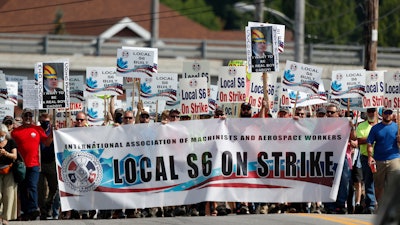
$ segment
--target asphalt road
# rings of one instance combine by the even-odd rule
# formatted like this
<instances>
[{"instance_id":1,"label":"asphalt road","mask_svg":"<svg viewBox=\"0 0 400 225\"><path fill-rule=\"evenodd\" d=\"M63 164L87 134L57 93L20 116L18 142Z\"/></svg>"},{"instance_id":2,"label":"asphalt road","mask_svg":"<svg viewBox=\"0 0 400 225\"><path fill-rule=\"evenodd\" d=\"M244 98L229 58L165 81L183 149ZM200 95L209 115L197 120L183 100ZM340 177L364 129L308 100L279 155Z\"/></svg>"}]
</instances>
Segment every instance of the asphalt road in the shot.
<instances>
[{"instance_id":1,"label":"asphalt road","mask_svg":"<svg viewBox=\"0 0 400 225\"><path fill-rule=\"evenodd\" d=\"M293 214L276 214L254 215L235 215L212 217L214 216L192 217L144 218L132 219L87 220L66 220L28 221L24 222L20 221L12 221L8 224L15 225L72 225L133 225L162 225L168 224L179 225L181 224L210 225L214 224L219 225L272 225L289 225L293 224L298 225L332 225L336 224L353 225L373 225L375 220L376 215L343 215L321 214L307 214L295 213Z\"/></svg>"}]
</instances>

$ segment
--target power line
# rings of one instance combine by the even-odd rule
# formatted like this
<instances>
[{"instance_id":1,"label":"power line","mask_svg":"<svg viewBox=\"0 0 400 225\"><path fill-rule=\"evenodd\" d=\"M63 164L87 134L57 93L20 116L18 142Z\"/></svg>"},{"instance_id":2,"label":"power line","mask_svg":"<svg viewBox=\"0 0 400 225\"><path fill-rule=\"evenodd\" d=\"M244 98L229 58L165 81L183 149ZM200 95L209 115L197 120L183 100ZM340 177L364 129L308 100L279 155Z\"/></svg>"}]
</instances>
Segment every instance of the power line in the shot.
<instances>
[{"instance_id":1,"label":"power line","mask_svg":"<svg viewBox=\"0 0 400 225\"><path fill-rule=\"evenodd\" d=\"M116 24L121 24L119 23L114 23L109 20L120 19L123 17L141 17L150 15L153 13L140 13L142 14L127 15L115 17L102 18L98 19L86 20L72 21L68 22L67 20L62 23L68 24L74 28L79 29L88 28L88 25L82 25L82 23L92 23L91 27L95 27ZM199 14L213 11L215 11L208 6L203 7L184 8L176 10L170 10L162 11L158 13L159 16L158 19L165 19L183 16ZM0 28L11 28L39 26L54 25L54 23L36 23L32 24L10 25L6 25L0 26ZM41 29L30 29L26 30L10 30L6 32L15 32L15 33L31 31L47 31L47 29L39 30ZM179 10L184 10L188 11L201 9L206 7L206 9L198 11L182 13L178 13ZM177 15L170 16L166 16L162 17L160 14L170 13L171 12L177 12ZM142 19L140 20L136 20L133 22L137 22L148 21L152 19ZM77 26L73 25L77 23ZM28 10L27 8L23 10ZM31 9L33 8L28 8Z\"/></svg>"},{"instance_id":2,"label":"power line","mask_svg":"<svg viewBox=\"0 0 400 225\"><path fill-rule=\"evenodd\" d=\"M93 1L91 0L81 0L77 1L64 3L53 4L42 6L33 7L27 8L16 9L10 10L0 11L0 13L5 13L14 12L30 10L35 9L47 8L49 7L60 6L64 5L75 4L84 2Z\"/></svg>"},{"instance_id":3,"label":"power line","mask_svg":"<svg viewBox=\"0 0 400 225\"><path fill-rule=\"evenodd\" d=\"M68 27L75 29L83 29L87 28L104 26L109 25L129 23L131 22L120 22L116 23L112 21L106 21L108 20L119 19L122 17L134 17L151 15L151 13L143 13L145 14L127 15L118 17L114 17L104 18L93 20L82 20L78 21L64 22L64 24L68 24L70 25L66 28L68 29ZM209 9L199 11L192 12L188 12L171 16L163 16L165 17L160 16L156 19L165 19L178 17L197 14L213 11L215 10L208 8L210 7L205 7ZM39 26L54 25L54 23L42 23L40 24L27 24L15 26L0 26L0 28L15 27L23 27L28 26L30 27L35 26ZM22 32L37 31L48 31L48 29L28 29L23 31L19 30L9 30L6 32L18 33ZM159 15L163 13L174 12L178 12L175 10L171 10L167 11L163 11L159 13ZM139 22L148 21L152 19L142 19L140 20L136 20L133 22ZM199 7L195 8L185 8L188 9L195 9L206 8L204 7ZM90 23L92 22L94 24L86 25L81 24L83 23Z\"/></svg>"}]
</instances>

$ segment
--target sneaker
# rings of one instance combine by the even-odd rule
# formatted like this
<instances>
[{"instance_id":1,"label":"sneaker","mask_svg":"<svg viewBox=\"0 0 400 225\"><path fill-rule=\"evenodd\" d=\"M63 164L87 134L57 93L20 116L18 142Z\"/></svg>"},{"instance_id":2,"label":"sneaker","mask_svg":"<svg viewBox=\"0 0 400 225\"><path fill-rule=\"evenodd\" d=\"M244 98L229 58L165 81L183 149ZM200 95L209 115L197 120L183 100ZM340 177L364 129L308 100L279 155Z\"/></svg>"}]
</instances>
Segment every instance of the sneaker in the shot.
<instances>
[{"instance_id":1,"label":"sneaker","mask_svg":"<svg viewBox=\"0 0 400 225\"><path fill-rule=\"evenodd\" d=\"M262 205L260 209L260 214L267 214L268 212L268 205Z\"/></svg>"},{"instance_id":2,"label":"sneaker","mask_svg":"<svg viewBox=\"0 0 400 225\"><path fill-rule=\"evenodd\" d=\"M355 207L354 214L362 214L364 210L363 208L364 207L359 204L358 203Z\"/></svg>"},{"instance_id":3,"label":"sneaker","mask_svg":"<svg viewBox=\"0 0 400 225\"><path fill-rule=\"evenodd\" d=\"M364 214L375 214L375 209L373 208L366 208L364 212Z\"/></svg>"},{"instance_id":4,"label":"sneaker","mask_svg":"<svg viewBox=\"0 0 400 225\"><path fill-rule=\"evenodd\" d=\"M184 216L186 215L186 211L185 206L179 206L175 208L174 213L175 216Z\"/></svg>"},{"instance_id":5,"label":"sneaker","mask_svg":"<svg viewBox=\"0 0 400 225\"><path fill-rule=\"evenodd\" d=\"M340 208L336 208L335 211L336 214L347 214L347 209L344 207Z\"/></svg>"},{"instance_id":6,"label":"sneaker","mask_svg":"<svg viewBox=\"0 0 400 225\"><path fill-rule=\"evenodd\" d=\"M171 210L173 209L167 209L164 213L164 217L174 217L175 216L173 211Z\"/></svg>"},{"instance_id":7,"label":"sneaker","mask_svg":"<svg viewBox=\"0 0 400 225\"><path fill-rule=\"evenodd\" d=\"M163 213L164 215L162 208L158 208L158 209L155 215L157 216L155 217L163 217L164 216Z\"/></svg>"},{"instance_id":8,"label":"sneaker","mask_svg":"<svg viewBox=\"0 0 400 225\"><path fill-rule=\"evenodd\" d=\"M199 213L197 209L193 208L190 210L190 216L199 216Z\"/></svg>"},{"instance_id":9,"label":"sneaker","mask_svg":"<svg viewBox=\"0 0 400 225\"><path fill-rule=\"evenodd\" d=\"M38 216L39 218L40 212L39 210L35 210L35 211L28 213L29 220L36 220L37 218Z\"/></svg>"},{"instance_id":10,"label":"sneaker","mask_svg":"<svg viewBox=\"0 0 400 225\"><path fill-rule=\"evenodd\" d=\"M245 205L241 206L241 207L239 211L239 213L244 215L245 214L250 214L248 206L243 206Z\"/></svg>"}]
</instances>

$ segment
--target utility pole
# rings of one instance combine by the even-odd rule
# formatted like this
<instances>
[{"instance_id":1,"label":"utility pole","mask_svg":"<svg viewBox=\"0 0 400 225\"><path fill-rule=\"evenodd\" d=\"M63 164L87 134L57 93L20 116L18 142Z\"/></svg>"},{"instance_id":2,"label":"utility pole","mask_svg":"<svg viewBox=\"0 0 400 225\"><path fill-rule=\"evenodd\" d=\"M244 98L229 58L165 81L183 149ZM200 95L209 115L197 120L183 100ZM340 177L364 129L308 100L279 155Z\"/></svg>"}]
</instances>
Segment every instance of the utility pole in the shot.
<instances>
[{"instance_id":1,"label":"utility pole","mask_svg":"<svg viewBox=\"0 0 400 225\"><path fill-rule=\"evenodd\" d=\"M365 42L365 63L364 68L367 70L373 71L377 69L377 54L378 28L379 6L379 0L369 0L366 2L367 14L366 19L367 19L366 23Z\"/></svg>"},{"instance_id":2,"label":"utility pole","mask_svg":"<svg viewBox=\"0 0 400 225\"><path fill-rule=\"evenodd\" d=\"M256 22L260 22L264 23L264 0L254 0L255 10L255 20Z\"/></svg>"},{"instance_id":3,"label":"utility pole","mask_svg":"<svg viewBox=\"0 0 400 225\"><path fill-rule=\"evenodd\" d=\"M304 32L305 4L305 0L296 0L295 3L295 32L294 36L295 40L295 61L301 63L305 62L304 61Z\"/></svg>"},{"instance_id":4,"label":"utility pole","mask_svg":"<svg viewBox=\"0 0 400 225\"><path fill-rule=\"evenodd\" d=\"M151 40L150 47L154 47L157 42L159 38L159 0L152 0L151 8L152 6L151 13L152 11L151 20Z\"/></svg>"}]
</instances>

